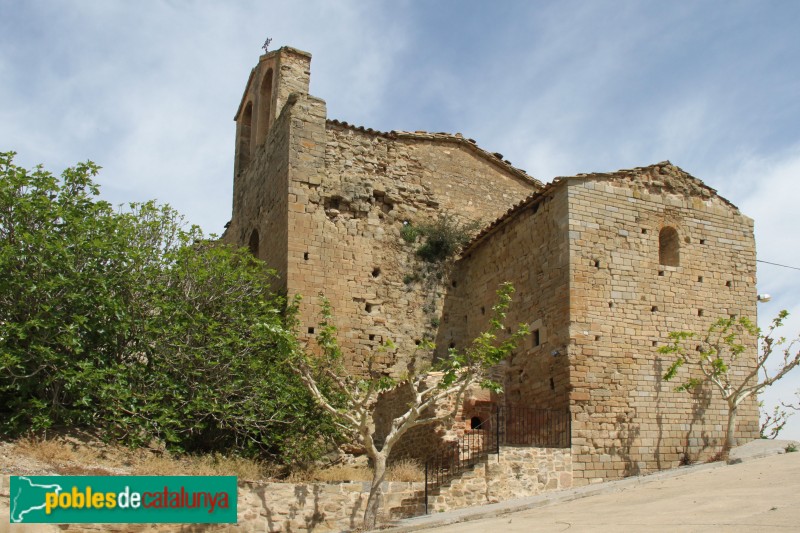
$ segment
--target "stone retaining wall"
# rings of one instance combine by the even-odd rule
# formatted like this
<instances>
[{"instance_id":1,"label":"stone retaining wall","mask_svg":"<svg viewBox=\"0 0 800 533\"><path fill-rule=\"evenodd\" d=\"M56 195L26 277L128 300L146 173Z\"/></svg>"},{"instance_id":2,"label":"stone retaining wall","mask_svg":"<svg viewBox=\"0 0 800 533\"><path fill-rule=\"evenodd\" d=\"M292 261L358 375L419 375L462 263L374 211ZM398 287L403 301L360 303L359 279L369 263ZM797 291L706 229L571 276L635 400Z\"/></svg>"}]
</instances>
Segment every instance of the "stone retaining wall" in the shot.
<instances>
[{"instance_id":1,"label":"stone retaining wall","mask_svg":"<svg viewBox=\"0 0 800 533\"><path fill-rule=\"evenodd\" d=\"M275 532L306 531L322 532L333 531L349 531L357 528L361 523L370 487L370 482L313 483L270 483L240 482L238 490L238 523L234 525L200 526L202 530L214 531ZM439 512L531 495L572 486L572 469L570 450L502 447L499 455L490 455L488 459L460 477L436 491L430 498L430 512ZM419 515L424 512L424 482L386 482L384 488L383 521ZM20 531L107 531L109 525L78 524L62 526L38 524L32 526L20 526ZM132 525L121 524L113 527L113 531L185 531L187 526L178 524ZM0 523L8 524L9 502L9 476L3 474L0 478Z\"/></svg>"},{"instance_id":2,"label":"stone retaining wall","mask_svg":"<svg viewBox=\"0 0 800 533\"><path fill-rule=\"evenodd\" d=\"M535 495L544 492L572 487L572 455L570 449L513 447L501 447L499 456L495 454L490 455L485 462L439 489L429 499L429 511L434 513Z\"/></svg>"}]
</instances>

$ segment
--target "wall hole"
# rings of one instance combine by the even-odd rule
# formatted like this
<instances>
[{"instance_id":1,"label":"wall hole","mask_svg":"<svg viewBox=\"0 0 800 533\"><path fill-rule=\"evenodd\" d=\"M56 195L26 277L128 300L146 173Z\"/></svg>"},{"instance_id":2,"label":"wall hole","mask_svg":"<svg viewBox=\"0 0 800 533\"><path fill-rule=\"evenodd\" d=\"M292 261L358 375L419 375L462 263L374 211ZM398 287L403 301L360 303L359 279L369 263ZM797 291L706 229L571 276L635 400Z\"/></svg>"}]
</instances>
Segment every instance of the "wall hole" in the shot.
<instances>
[{"instance_id":1,"label":"wall hole","mask_svg":"<svg viewBox=\"0 0 800 533\"><path fill-rule=\"evenodd\" d=\"M594 339L595 341L599 341L601 340L601 336L599 335L595 335Z\"/></svg>"},{"instance_id":2,"label":"wall hole","mask_svg":"<svg viewBox=\"0 0 800 533\"><path fill-rule=\"evenodd\" d=\"M733 285L731 280L727 280L729 281L726 281L726 287L730 287L729 288Z\"/></svg>"},{"instance_id":3,"label":"wall hole","mask_svg":"<svg viewBox=\"0 0 800 533\"><path fill-rule=\"evenodd\" d=\"M308 334L314 334L315 332L315 328L313 327L308 327Z\"/></svg>"},{"instance_id":4,"label":"wall hole","mask_svg":"<svg viewBox=\"0 0 800 533\"><path fill-rule=\"evenodd\" d=\"M483 422L479 417L475 416L470 418L470 429L481 429Z\"/></svg>"},{"instance_id":5,"label":"wall hole","mask_svg":"<svg viewBox=\"0 0 800 533\"><path fill-rule=\"evenodd\" d=\"M608 302L608 306L609 308L613 308L613 302Z\"/></svg>"},{"instance_id":6,"label":"wall hole","mask_svg":"<svg viewBox=\"0 0 800 533\"><path fill-rule=\"evenodd\" d=\"M304 252L303 256L304 260L308 260L309 258L309 254L308 252Z\"/></svg>"},{"instance_id":7,"label":"wall hole","mask_svg":"<svg viewBox=\"0 0 800 533\"><path fill-rule=\"evenodd\" d=\"M550 383L550 388L551 390L555 390L555 386L554 379L551 377L549 381Z\"/></svg>"},{"instance_id":8,"label":"wall hole","mask_svg":"<svg viewBox=\"0 0 800 533\"><path fill-rule=\"evenodd\" d=\"M481 314L484 315L485 315L485 307L483 306L481 306Z\"/></svg>"},{"instance_id":9,"label":"wall hole","mask_svg":"<svg viewBox=\"0 0 800 533\"><path fill-rule=\"evenodd\" d=\"M367 313L371 313L373 309L373 308L372 304L368 303L366 304L365 305L365 310Z\"/></svg>"},{"instance_id":10,"label":"wall hole","mask_svg":"<svg viewBox=\"0 0 800 533\"><path fill-rule=\"evenodd\" d=\"M541 342L540 335L540 331L541 330L537 329L532 332L532 342L534 347L540 345L540 340Z\"/></svg>"},{"instance_id":11,"label":"wall hole","mask_svg":"<svg viewBox=\"0 0 800 533\"><path fill-rule=\"evenodd\" d=\"M372 270L372 276L373 278L377 278L380 276L381 272L380 268L376 267Z\"/></svg>"},{"instance_id":12,"label":"wall hole","mask_svg":"<svg viewBox=\"0 0 800 533\"><path fill-rule=\"evenodd\" d=\"M421 340L417 339L415 341L415 345L418 346L421 344Z\"/></svg>"},{"instance_id":13,"label":"wall hole","mask_svg":"<svg viewBox=\"0 0 800 533\"><path fill-rule=\"evenodd\" d=\"M658 272L658 276L663 276L665 275L665 271L663 270L659 270Z\"/></svg>"},{"instance_id":14,"label":"wall hole","mask_svg":"<svg viewBox=\"0 0 800 533\"><path fill-rule=\"evenodd\" d=\"M457 287L457 281L455 280L453 280L451 284L453 288Z\"/></svg>"},{"instance_id":15,"label":"wall hole","mask_svg":"<svg viewBox=\"0 0 800 533\"><path fill-rule=\"evenodd\" d=\"M706 241L705 239L699 239L699 244L703 245L707 242Z\"/></svg>"},{"instance_id":16,"label":"wall hole","mask_svg":"<svg viewBox=\"0 0 800 533\"><path fill-rule=\"evenodd\" d=\"M652 346L655 347L659 344L658 343L657 341L652 341Z\"/></svg>"},{"instance_id":17,"label":"wall hole","mask_svg":"<svg viewBox=\"0 0 800 533\"><path fill-rule=\"evenodd\" d=\"M703 309L698 309L697 314L697 316L703 316L704 314L704 313Z\"/></svg>"},{"instance_id":18,"label":"wall hole","mask_svg":"<svg viewBox=\"0 0 800 533\"><path fill-rule=\"evenodd\" d=\"M702 276L698 276L697 280L702 283L704 281L704 277Z\"/></svg>"},{"instance_id":19,"label":"wall hole","mask_svg":"<svg viewBox=\"0 0 800 533\"><path fill-rule=\"evenodd\" d=\"M597 268L600 268L600 261L598 260L594 260L593 262L593 266Z\"/></svg>"},{"instance_id":20,"label":"wall hole","mask_svg":"<svg viewBox=\"0 0 800 533\"><path fill-rule=\"evenodd\" d=\"M456 343L452 342L449 344L449 348L451 349L455 349L455 344Z\"/></svg>"},{"instance_id":21,"label":"wall hole","mask_svg":"<svg viewBox=\"0 0 800 533\"><path fill-rule=\"evenodd\" d=\"M642 234L647 234L648 232L649 231L645 228L642 228L641 231Z\"/></svg>"},{"instance_id":22,"label":"wall hole","mask_svg":"<svg viewBox=\"0 0 800 533\"><path fill-rule=\"evenodd\" d=\"M658 307L656 306L652 306L651 308L651 312L658 312Z\"/></svg>"}]
</instances>

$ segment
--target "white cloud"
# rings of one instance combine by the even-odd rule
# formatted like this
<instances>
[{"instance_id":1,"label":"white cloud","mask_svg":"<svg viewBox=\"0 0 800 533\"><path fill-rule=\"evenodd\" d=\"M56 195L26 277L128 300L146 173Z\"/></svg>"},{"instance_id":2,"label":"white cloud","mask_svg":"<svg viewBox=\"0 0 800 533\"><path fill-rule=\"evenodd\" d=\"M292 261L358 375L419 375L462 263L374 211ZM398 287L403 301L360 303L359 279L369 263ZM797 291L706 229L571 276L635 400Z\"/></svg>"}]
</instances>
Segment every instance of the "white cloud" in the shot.
<instances>
[{"instance_id":1,"label":"white cloud","mask_svg":"<svg viewBox=\"0 0 800 533\"><path fill-rule=\"evenodd\" d=\"M41 162L54 171L89 157L105 167L100 177L105 197L115 203L155 198L169 203L206 230L219 232L230 215L234 137L233 115L264 38L273 37L272 49L287 44L313 53L311 93L326 100L330 117L372 127L461 131L541 179L596 170L614 170L669 159L710 184L755 220L759 258L800 267L800 248L791 225L800 200L800 146L797 59L800 53L790 6L765 10L744 3L721 11L714 5L600 2L516 3L371 3L343 0L335 2L147 2L5 3L0 34L0 149L17 149L19 163L28 166ZM787 331L800 332L800 272L759 264L759 291L773 293L773 302L759 307L762 319L785 307L795 312ZM786 398L799 386L797 374L775 389ZM428 19L447 22L446 26L427 26ZM800 416L791 430L800 438Z\"/></svg>"}]
</instances>

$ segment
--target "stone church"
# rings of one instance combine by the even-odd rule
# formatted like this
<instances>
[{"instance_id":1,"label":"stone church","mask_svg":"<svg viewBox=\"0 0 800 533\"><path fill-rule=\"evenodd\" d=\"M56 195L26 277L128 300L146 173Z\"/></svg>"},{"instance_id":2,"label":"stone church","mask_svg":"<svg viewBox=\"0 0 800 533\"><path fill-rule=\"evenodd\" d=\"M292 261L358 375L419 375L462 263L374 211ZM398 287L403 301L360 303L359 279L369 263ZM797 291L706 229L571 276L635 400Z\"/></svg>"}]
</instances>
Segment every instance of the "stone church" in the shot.
<instances>
[{"instance_id":1,"label":"stone church","mask_svg":"<svg viewBox=\"0 0 800 533\"><path fill-rule=\"evenodd\" d=\"M756 258L752 219L701 181L668 162L616 172L581 174L543 183L461 134L398 131L382 132L327 118L325 101L308 94L311 54L288 47L263 54L248 78L237 114L232 218L222 240L247 247L278 272L277 290L302 295L301 336L312 339L319 319L319 294L324 294L332 304L347 367L355 374L363 370L365 361L385 339L392 338L398 349L377 355L387 374L400 374L408 357L425 338L435 340L438 347L463 347L485 327L498 285L509 280L517 288L507 324L526 323L532 333L500 370L505 394L490 399L495 403L567 411L571 420L571 460L575 485L667 468L704 458L717 450L724 436L726 407L710 389L689 396L660 379L670 362L657 351L672 330L704 331L717 318L735 315L756 318ZM445 272L433 272L416 253L416 245L404 236L404 228L436 221L442 214L462 223L479 220L482 228ZM739 408L738 438L758 437L758 409L754 399ZM754 340L736 371L742 374L754 365L756 348Z\"/></svg>"}]
</instances>

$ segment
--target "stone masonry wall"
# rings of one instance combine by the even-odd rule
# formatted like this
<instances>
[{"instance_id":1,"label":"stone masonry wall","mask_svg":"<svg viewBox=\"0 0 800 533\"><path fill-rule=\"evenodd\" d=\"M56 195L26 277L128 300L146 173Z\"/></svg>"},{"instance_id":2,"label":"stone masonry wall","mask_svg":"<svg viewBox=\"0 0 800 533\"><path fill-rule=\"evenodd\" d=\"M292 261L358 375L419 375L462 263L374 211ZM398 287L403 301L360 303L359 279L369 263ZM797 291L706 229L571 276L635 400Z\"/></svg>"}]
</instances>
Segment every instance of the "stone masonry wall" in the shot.
<instances>
[{"instance_id":1,"label":"stone masonry wall","mask_svg":"<svg viewBox=\"0 0 800 533\"><path fill-rule=\"evenodd\" d=\"M668 332L680 330L702 333L718 318L731 315L756 318L755 255L752 221L699 182L668 163L602 176L581 176L568 179L570 254L571 372L575 485L679 466L680 462L700 460L718 451L725 433L726 410L718 392L707 389L694 396L673 391L677 383L663 382L661 378L672 360L656 351L668 341ZM678 230L679 266L659 265L659 232L667 226ZM758 410L754 399L739 408L738 436L746 441L758 437ZM754 364L756 347L752 341L734 372L739 377Z\"/></svg>"},{"instance_id":2,"label":"stone masonry wall","mask_svg":"<svg viewBox=\"0 0 800 533\"><path fill-rule=\"evenodd\" d=\"M452 274L453 287L449 289L437 343L442 349L452 344L461 349L485 328L496 300L496 290L503 282L511 282L516 288L505 325L512 329L521 323L527 324L532 332L498 372L505 393L500 402L513 406L565 410L568 406L570 379L566 355L569 342L568 273L569 247L567 240L567 196L558 189L546 193L515 215L513 223L500 223L463 253ZM465 411L466 420L474 415Z\"/></svg>"},{"instance_id":3,"label":"stone masonry wall","mask_svg":"<svg viewBox=\"0 0 800 533\"><path fill-rule=\"evenodd\" d=\"M287 109L275 122L264 144L258 147L248 167L234 178L233 218L223 237L225 243L248 247L254 231L257 232L258 251L257 256L277 271L279 278L275 285L275 290L286 290L288 243L288 220L289 130L290 114Z\"/></svg>"},{"instance_id":4,"label":"stone masonry wall","mask_svg":"<svg viewBox=\"0 0 800 533\"><path fill-rule=\"evenodd\" d=\"M449 213L461 220L475 219L492 220L535 189L538 183L491 156L489 161L465 140L445 135L391 134L363 131L330 121L326 122L322 105L304 109L295 104L292 114L291 181L289 188L289 292L304 295L300 318L302 337L311 340L320 317L318 295L324 294L331 302L348 369L363 373L368 359L372 357L376 366L395 376L405 373L407 361L423 338L434 338L444 292L443 276L424 271L427 266L414 254L418 244L408 244L399 235L404 223L419 224L435 220L440 213ZM377 348L389 338L398 346L395 350L382 352Z\"/></svg>"},{"instance_id":5,"label":"stone masonry wall","mask_svg":"<svg viewBox=\"0 0 800 533\"><path fill-rule=\"evenodd\" d=\"M192 530L212 531L279 532L310 531L319 532L357 530L362 523L371 483L365 482L311 483L238 482L237 524L205 525L194 528L185 524L69 524L37 524L32 527L23 525L15 526L25 531L103 531L136 532L145 531L174 532ZM385 482L383 487L384 495L384 513L383 520L416 516L424 513L424 482ZM9 524L9 475L1 475L0 480L0 523Z\"/></svg>"},{"instance_id":6,"label":"stone masonry wall","mask_svg":"<svg viewBox=\"0 0 800 533\"><path fill-rule=\"evenodd\" d=\"M202 526L203 531L276 532L307 531L322 532L357 530L361 524L371 484L367 482L303 483L238 482L238 524ZM571 486L571 459L569 450L525 448L501 448L499 456L493 455L460 478L438 490L431 498L431 512L438 512L507 499L527 496ZM383 487L384 498L381 522L424 514L424 482L386 482ZM109 524L82 524L62 525L36 524L35 531L108 531ZM176 532L186 530L186 524L129 525L119 524L112 527L114 531L143 531ZM0 523L8 523L9 503L9 475L1 475L0 480Z\"/></svg>"},{"instance_id":7,"label":"stone masonry wall","mask_svg":"<svg viewBox=\"0 0 800 533\"><path fill-rule=\"evenodd\" d=\"M475 466L473 470L466 473L435 491L429 498L429 512L433 513L534 495L572 487L572 459L570 449L514 447L501 447L499 456L495 454L489 456L485 462Z\"/></svg>"},{"instance_id":8,"label":"stone masonry wall","mask_svg":"<svg viewBox=\"0 0 800 533\"><path fill-rule=\"evenodd\" d=\"M307 94L310 81L310 54L290 47L284 47L261 56L257 65L252 70L234 120L237 124L234 175L238 175L246 170L256 151L264 142L273 123L280 114L292 93ZM246 109L249 104L252 108L249 117Z\"/></svg>"}]
</instances>

